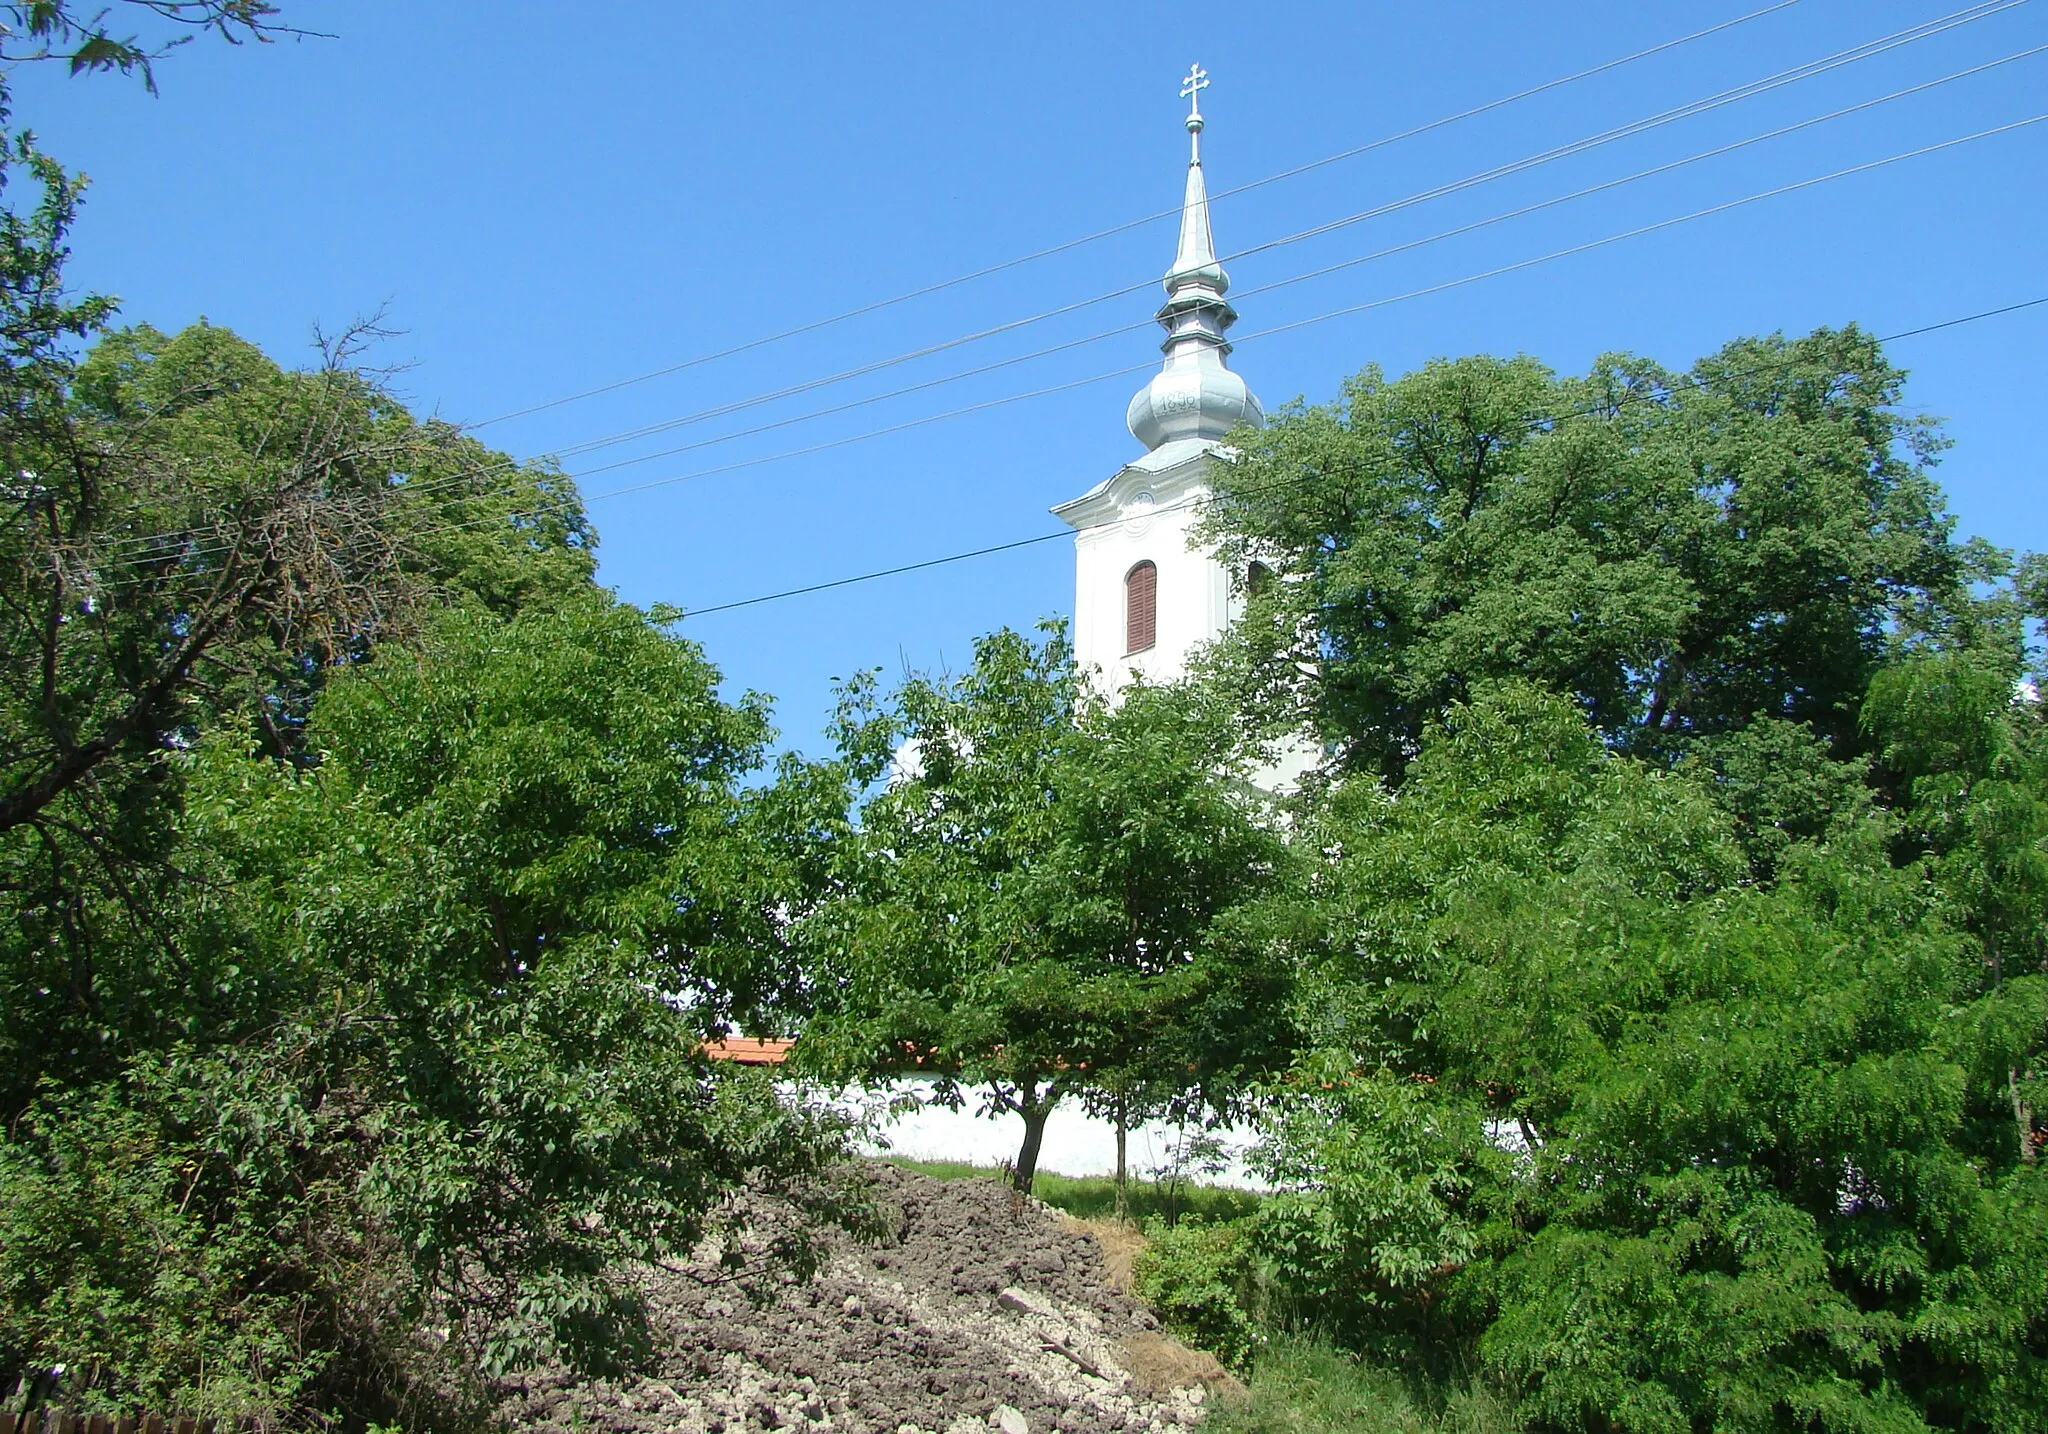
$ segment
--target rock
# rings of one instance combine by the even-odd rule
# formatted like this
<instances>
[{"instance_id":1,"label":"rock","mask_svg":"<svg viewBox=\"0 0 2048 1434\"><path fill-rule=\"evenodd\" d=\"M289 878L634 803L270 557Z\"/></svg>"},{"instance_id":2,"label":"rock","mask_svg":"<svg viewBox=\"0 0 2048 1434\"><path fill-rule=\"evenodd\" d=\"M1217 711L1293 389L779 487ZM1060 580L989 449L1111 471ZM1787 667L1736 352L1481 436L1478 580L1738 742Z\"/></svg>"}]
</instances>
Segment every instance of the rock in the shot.
<instances>
[{"instance_id":1,"label":"rock","mask_svg":"<svg viewBox=\"0 0 2048 1434\"><path fill-rule=\"evenodd\" d=\"M702 1258L639 1274L661 1342L643 1379L629 1390L579 1380L554 1367L521 1372L498 1386L498 1422L527 1434L654 1434L692 1429L711 1434L812 1431L818 1434L1097 1434L1183 1429L1199 1412L1182 1392L1192 1378L1137 1379L1137 1340L1176 1350L1151 1315L1109 1282L1100 1244L1036 1203L1017 1209L1004 1185L990 1180L937 1181L897 1167L873 1164L860 1172L893 1238L881 1248L830 1235L817 1277L807 1284L748 1274L734 1285L710 1246ZM756 1249L792 1231L786 1209L766 1204L747 1210Z\"/></svg>"},{"instance_id":2,"label":"rock","mask_svg":"<svg viewBox=\"0 0 2048 1434\"><path fill-rule=\"evenodd\" d=\"M1039 1296L1015 1286L1002 1289L997 1295L996 1304L1018 1313L1052 1319L1062 1318L1056 1306Z\"/></svg>"}]
</instances>

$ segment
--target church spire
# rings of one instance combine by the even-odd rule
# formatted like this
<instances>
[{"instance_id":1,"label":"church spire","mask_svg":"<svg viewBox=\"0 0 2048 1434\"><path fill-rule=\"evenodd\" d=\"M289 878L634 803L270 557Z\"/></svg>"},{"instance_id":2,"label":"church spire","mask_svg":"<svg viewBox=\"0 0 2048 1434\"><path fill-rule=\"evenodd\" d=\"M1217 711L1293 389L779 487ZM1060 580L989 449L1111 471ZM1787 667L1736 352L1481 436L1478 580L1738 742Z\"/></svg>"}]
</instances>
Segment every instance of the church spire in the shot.
<instances>
[{"instance_id":1,"label":"church spire","mask_svg":"<svg viewBox=\"0 0 2048 1434\"><path fill-rule=\"evenodd\" d=\"M1199 110L1199 92L1210 84L1207 73L1196 63L1182 86L1181 94L1190 100L1190 113L1186 121L1191 143L1177 255L1165 282L1171 295L1177 279L1206 278L1219 295L1228 289L1228 280L1216 260L1205 180L1200 154L1200 135L1206 124Z\"/></svg>"},{"instance_id":2,"label":"church spire","mask_svg":"<svg viewBox=\"0 0 2048 1434\"><path fill-rule=\"evenodd\" d=\"M1191 144L1178 246L1173 264L1164 279L1168 297L1156 316L1167 332L1165 368L1132 400L1126 418L1133 433L1152 450L1177 439L1217 440L1241 423L1263 424L1263 410L1244 382L1224 363L1230 347L1223 334L1237 316L1224 297L1230 283L1216 256L1199 140L1206 123L1199 109L1199 92L1210 84L1207 73L1197 63L1183 83L1180 94L1191 102L1186 124Z\"/></svg>"}]
</instances>

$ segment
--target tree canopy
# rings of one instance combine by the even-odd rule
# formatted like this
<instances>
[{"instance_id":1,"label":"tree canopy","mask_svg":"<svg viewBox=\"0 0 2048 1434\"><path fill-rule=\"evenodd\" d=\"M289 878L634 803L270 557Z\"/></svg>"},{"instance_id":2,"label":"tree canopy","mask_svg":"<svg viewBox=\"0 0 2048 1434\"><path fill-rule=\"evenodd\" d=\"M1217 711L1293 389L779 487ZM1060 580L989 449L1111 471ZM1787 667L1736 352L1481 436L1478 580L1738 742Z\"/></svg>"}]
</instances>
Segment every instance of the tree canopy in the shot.
<instances>
[{"instance_id":1,"label":"tree canopy","mask_svg":"<svg viewBox=\"0 0 2048 1434\"><path fill-rule=\"evenodd\" d=\"M1737 827L1707 771L1670 773L1608 749L1567 699L1513 683L1484 689L1431 728L1399 797L1350 787L1314 835L1337 850L1323 957L1307 976L1301 1005L1315 1044L1276 1106L1264 1168L1283 1188L1257 1215L1253 1234L1289 1300L1384 1359L1416 1369L1476 1368L1508 1392L1524 1428L1578 1430L2035 1428L2048 1410L2048 1206L2030 1092L2048 1051L2048 977L1989 966L1948 866L1895 865L1890 818L1864 807L1783 853L1771 882L1753 881ZM1998 689L1978 688L1974 720L2039 735L2039 716Z\"/></svg>"},{"instance_id":2,"label":"tree canopy","mask_svg":"<svg viewBox=\"0 0 2048 1434\"><path fill-rule=\"evenodd\" d=\"M508 619L462 611L435 621L420 648L393 647L335 679L313 706L311 767L279 763L221 732L175 760L188 779L169 860L182 879L157 928L122 944L89 1008L13 970L8 1081L16 1131L0 1164L1 1361L70 1355L92 1400L299 1417L322 1408L391 1418L430 1375L410 1332L446 1326L453 1371L514 1367L551 1351L598 1368L632 1357L637 1302L623 1263L688 1251L731 1214L725 1197L742 1187L775 1192L821 1218L854 1210L825 1170L842 1152L832 1127L778 1101L766 1084L706 1058L701 1047L786 980L777 906L788 887L764 816L776 799L745 787L770 735L759 704L726 705L702 656L636 612L597 598ZM166 1282L191 1298L152 1305Z\"/></svg>"},{"instance_id":3,"label":"tree canopy","mask_svg":"<svg viewBox=\"0 0 2048 1434\"><path fill-rule=\"evenodd\" d=\"M1899 408L1903 377L1869 336L1854 328L1735 342L1680 375L1632 355L1606 357L1584 378L1560 378L1531 358L1438 360L1394 381L1366 368L1331 406L1287 411L1222 469L1205 530L1237 571L1256 559L1283 580L1262 585L1221 664L1244 706L1278 728L1309 723L1339 743L1344 766L1398 780L1427 723L1484 681L1524 676L1571 695L1601 731L1634 752L1672 751L1763 716L1809 725L1839 749L1857 746L1857 706L1876 669L1907 642L1969 622L1971 580L1996 574L1996 554L1957 542L1929 468L1943 443L1935 427Z\"/></svg>"},{"instance_id":4,"label":"tree canopy","mask_svg":"<svg viewBox=\"0 0 2048 1434\"><path fill-rule=\"evenodd\" d=\"M1256 738L1316 727L1333 741L1329 782L1296 802L1296 843L1322 855L1289 942L1300 1053L1286 1077L1263 1086L1267 1136L1256 1157L1277 1191L1246 1223L1163 1245L1155 1286L1240 1360L1256 1359L1256 1309L1433 1388L1475 1387L1512 1427L1536 1431L2031 1429L2048 1411L2048 1269L2042 1073L2048 1065L2048 754L2032 624L2043 616L2041 562L1958 541L1929 470L1943 443L1936 425L1905 412L1902 374L1855 328L1732 343L1682 376L1624 355L1564 380L1527 358L1441 360L1394 381L1367 369L1333 406L1286 411L1223 470L1206 531L1234 568L1258 560L1275 573L1207 663Z\"/></svg>"},{"instance_id":5,"label":"tree canopy","mask_svg":"<svg viewBox=\"0 0 2048 1434\"><path fill-rule=\"evenodd\" d=\"M1046 1117L1062 1097L1110 1086L1222 1094L1225 1075L1275 1056L1258 1038L1273 1029L1279 987L1248 912L1282 883L1287 854L1256 802L1229 779L1225 716L1194 693L1137 687L1114 706L1089 699L1059 629L1038 644L1007 630L979 642L973 670L954 681L917 678L903 685L887 715L847 726L849 754L899 744L894 775L860 807L858 832L844 845L829 896L802 924L816 1006L798 1048L819 1071L933 1077L943 1098L958 1101L962 1083L988 1086L997 1108L1021 1115L1026 1131L1014 1173L1019 1188L1029 1189Z\"/></svg>"},{"instance_id":6,"label":"tree canopy","mask_svg":"<svg viewBox=\"0 0 2048 1434\"><path fill-rule=\"evenodd\" d=\"M156 88L154 63L198 36L208 32L235 44L306 33L282 21L280 7L265 0L120 0L120 4L81 8L70 0L17 0L0 5L0 13L9 18L0 47L0 63L52 61L64 64L72 75L109 71L139 76L153 93ZM129 31L125 20L145 25L144 31Z\"/></svg>"},{"instance_id":7,"label":"tree canopy","mask_svg":"<svg viewBox=\"0 0 2048 1434\"><path fill-rule=\"evenodd\" d=\"M21 136L6 155L11 206L0 213L0 458L9 475L0 562L0 1370L64 1369L74 1408L192 1410L286 1426L460 1423L481 1375L554 1354L585 1370L630 1362L646 1337L628 1267L722 1237L736 1262L746 1250L734 1197L750 1190L818 1222L860 1215L832 1168L845 1152L836 1126L705 1055L702 1044L796 985L785 931L829 785L794 760L769 773L766 702L724 699L701 651L594 586L594 534L567 479L404 412L347 336L310 372L287 370L221 327L110 329L111 302L69 297L61 271L80 186ZM810 1246L801 1235L763 1252L802 1269Z\"/></svg>"}]
</instances>

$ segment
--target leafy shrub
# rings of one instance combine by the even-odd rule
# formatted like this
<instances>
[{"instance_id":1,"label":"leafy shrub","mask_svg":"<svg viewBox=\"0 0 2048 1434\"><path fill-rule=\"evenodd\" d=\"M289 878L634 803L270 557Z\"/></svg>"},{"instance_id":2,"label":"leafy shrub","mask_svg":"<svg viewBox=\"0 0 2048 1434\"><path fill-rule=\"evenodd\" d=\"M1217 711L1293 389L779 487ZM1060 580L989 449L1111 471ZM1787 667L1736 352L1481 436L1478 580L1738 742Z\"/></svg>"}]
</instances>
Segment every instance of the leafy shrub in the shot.
<instances>
[{"instance_id":1,"label":"leafy shrub","mask_svg":"<svg viewBox=\"0 0 2048 1434\"><path fill-rule=\"evenodd\" d=\"M1194 1217L1170 1225L1154 1220L1147 1227L1148 1244L1133 1265L1138 1293L1153 1305L1169 1329L1181 1340L1211 1352L1239 1373L1250 1370L1263 1337L1257 1317L1257 1277L1246 1225L1242 1222L1209 1223Z\"/></svg>"},{"instance_id":2,"label":"leafy shrub","mask_svg":"<svg viewBox=\"0 0 2048 1434\"><path fill-rule=\"evenodd\" d=\"M1689 780L1603 749L1569 704L1522 686L1479 697L1430 738L1397 801L1364 792L1331 819L1331 932L1306 996L1324 1049L1303 1059L1288 1099L1275 1104L1264 1168L1282 1187L1262 1204L1251 1235L1287 1299L1381 1364L1440 1378L1477 1368L1535 1430L1673 1434L1702 1429L1836 1433L2038 1430L2048 1416L2048 1186L2028 1082L2042 1066L2048 979L1998 967L1985 908L1956 900L1955 862L1895 865L1892 822L1847 803L1811 838L1744 855L1735 817ZM2022 755L2039 739L2038 720L1986 683L1992 721ZM2025 865L1972 856L1971 882L1990 868L2024 891ZM2022 812L2030 842L2048 828L2048 806Z\"/></svg>"},{"instance_id":3,"label":"leafy shrub","mask_svg":"<svg viewBox=\"0 0 2048 1434\"><path fill-rule=\"evenodd\" d=\"M139 1406L274 1420L329 1372L340 1340L328 1320L308 1320L309 1305L321 1302L306 1275L356 1280L352 1302L374 1311L390 1265L348 1257L326 1267L282 1247L283 1239L312 1232L280 1229L283 1212L246 1198L223 1205L197 1195L215 1152L136 1109L111 1087L46 1098L19 1124L14 1139L0 1144L0 1367L13 1373L61 1362L72 1367L62 1394L77 1408L119 1411ZM304 1212L312 1216L337 1191L309 1190ZM322 1253L339 1258L331 1227L320 1230Z\"/></svg>"}]
</instances>

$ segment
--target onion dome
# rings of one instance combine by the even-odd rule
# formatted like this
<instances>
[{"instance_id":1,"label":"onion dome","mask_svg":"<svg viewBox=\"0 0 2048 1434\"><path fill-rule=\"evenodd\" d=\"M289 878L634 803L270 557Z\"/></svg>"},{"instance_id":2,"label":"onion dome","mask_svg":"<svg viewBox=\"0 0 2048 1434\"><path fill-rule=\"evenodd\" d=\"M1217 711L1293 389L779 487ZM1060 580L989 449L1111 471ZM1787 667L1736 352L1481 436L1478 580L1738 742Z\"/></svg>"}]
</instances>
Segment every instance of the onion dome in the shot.
<instances>
[{"instance_id":1,"label":"onion dome","mask_svg":"<svg viewBox=\"0 0 2048 1434\"><path fill-rule=\"evenodd\" d=\"M1198 93L1209 81L1197 64L1182 89L1192 105L1186 124L1192 140L1177 254L1163 281L1168 295L1156 316L1168 334L1161 346L1167 358L1162 370L1131 400L1126 417L1131 431L1150 451L1180 439L1219 440L1240 424L1263 425L1263 409L1242 378L1226 366L1231 346L1223 335L1238 316L1225 297L1230 281L1216 257L1198 140L1205 123L1199 112Z\"/></svg>"}]
</instances>

